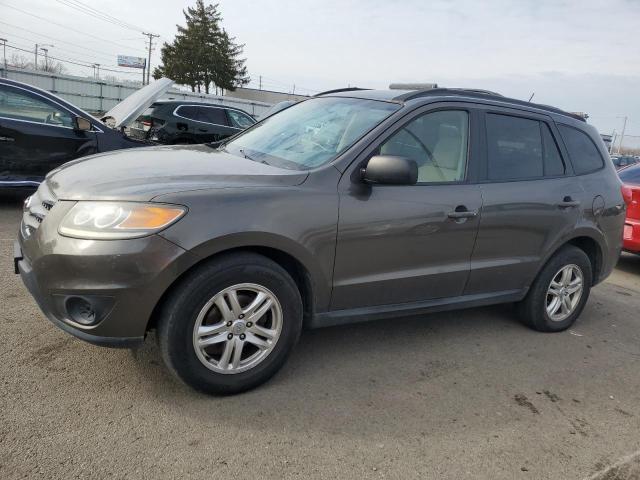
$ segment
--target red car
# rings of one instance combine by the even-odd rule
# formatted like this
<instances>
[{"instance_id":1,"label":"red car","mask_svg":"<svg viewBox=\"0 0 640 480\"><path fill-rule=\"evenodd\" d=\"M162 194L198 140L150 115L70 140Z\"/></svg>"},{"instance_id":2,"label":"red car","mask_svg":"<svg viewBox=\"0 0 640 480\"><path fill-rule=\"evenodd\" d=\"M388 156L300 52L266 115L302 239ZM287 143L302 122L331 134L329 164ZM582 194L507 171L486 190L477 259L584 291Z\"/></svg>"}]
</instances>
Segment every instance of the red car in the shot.
<instances>
[{"instance_id":1,"label":"red car","mask_svg":"<svg viewBox=\"0 0 640 480\"><path fill-rule=\"evenodd\" d=\"M619 176L623 183L622 191L625 202L627 206L627 210L623 238L623 248L627 251L640 254L640 164L636 164L625 168L619 171Z\"/></svg>"}]
</instances>

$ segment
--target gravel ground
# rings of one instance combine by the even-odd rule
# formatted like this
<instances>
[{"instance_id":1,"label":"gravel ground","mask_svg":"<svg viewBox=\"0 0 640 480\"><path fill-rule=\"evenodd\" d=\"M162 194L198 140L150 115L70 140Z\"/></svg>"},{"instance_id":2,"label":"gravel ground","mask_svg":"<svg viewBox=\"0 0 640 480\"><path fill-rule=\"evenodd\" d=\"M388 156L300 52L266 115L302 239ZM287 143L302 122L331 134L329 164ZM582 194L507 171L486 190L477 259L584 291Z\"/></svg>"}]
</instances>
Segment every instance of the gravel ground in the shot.
<instances>
[{"instance_id":1,"label":"gravel ground","mask_svg":"<svg viewBox=\"0 0 640 480\"><path fill-rule=\"evenodd\" d=\"M514 321L511 306L502 306L305 332L289 363L271 382L256 390L236 397L214 398L198 394L174 380L164 369L152 337L137 351L103 349L83 343L57 329L44 318L12 269L12 241L17 231L19 204L0 199L0 324L0 478L244 478L477 479L640 479L640 341L640 257L624 255L612 278L595 289L581 318L572 330L558 334L539 334Z\"/></svg>"}]
</instances>

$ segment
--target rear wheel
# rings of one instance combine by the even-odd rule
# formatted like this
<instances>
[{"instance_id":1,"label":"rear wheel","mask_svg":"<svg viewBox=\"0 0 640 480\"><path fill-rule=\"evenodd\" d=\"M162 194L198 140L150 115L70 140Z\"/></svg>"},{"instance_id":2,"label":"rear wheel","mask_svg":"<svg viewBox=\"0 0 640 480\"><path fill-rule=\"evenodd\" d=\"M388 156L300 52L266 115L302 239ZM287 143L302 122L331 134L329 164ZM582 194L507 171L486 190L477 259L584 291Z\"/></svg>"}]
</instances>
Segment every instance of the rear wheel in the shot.
<instances>
[{"instance_id":1,"label":"rear wheel","mask_svg":"<svg viewBox=\"0 0 640 480\"><path fill-rule=\"evenodd\" d=\"M589 295L592 282L592 273L591 262L584 251L574 246L565 246L554 255L543 268L532 285L527 296L518 306L519 313L524 323L536 330L546 332L555 332L565 330L573 324L583 310Z\"/></svg>"},{"instance_id":2,"label":"rear wheel","mask_svg":"<svg viewBox=\"0 0 640 480\"><path fill-rule=\"evenodd\" d=\"M260 255L247 253L224 257L198 268L183 281L165 303L158 326L158 338L164 360L171 371L187 384L206 393L229 394L248 390L266 381L280 369L298 339L302 324L302 302L297 286L288 273L276 263Z\"/></svg>"}]
</instances>

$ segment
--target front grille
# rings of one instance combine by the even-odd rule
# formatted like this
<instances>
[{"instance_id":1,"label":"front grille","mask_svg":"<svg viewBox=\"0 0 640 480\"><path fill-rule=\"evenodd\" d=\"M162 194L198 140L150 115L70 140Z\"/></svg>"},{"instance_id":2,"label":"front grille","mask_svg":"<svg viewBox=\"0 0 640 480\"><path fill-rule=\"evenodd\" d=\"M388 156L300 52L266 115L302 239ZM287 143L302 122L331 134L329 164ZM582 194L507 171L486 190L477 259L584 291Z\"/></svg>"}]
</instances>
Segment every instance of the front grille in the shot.
<instances>
[{"instance_id":1,"label":"front grille","mask_svg":"<svg viewBox=\"0 0 640 480\"><path fill-rule=\"evenodd\" d=\"M23 215L21 228L24 238L29 237L39 226L43 221L50 210L53 208L57 201L54 195L48 187L45 180L40 186L35 193L28 198L24 204Z\"/></svg>"}]
</instances>

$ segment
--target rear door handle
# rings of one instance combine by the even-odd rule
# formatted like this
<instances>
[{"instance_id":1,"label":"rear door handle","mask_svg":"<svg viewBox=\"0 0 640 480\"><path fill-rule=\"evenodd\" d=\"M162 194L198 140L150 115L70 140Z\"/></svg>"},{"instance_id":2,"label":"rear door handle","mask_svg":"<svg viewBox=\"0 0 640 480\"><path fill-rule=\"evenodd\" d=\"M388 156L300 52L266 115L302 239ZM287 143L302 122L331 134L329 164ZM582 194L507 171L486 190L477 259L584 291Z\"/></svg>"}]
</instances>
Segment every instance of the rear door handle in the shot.
<instances>
[{"instance_id":1,"label":"rear door handle","mask_svg":"<svg viewBox=\"0 0 640 480\"><path fill-rule=\"evenodd\" d=\"M198 128L198 131L201 132L205 133L208 132L208 129L200 128Z\"/></svg>"},{"instance_id":2,"label":"rear door handle","mask_svg":"<svg viewBox=\"0 0 640 480\"><path fill-rule=\"evenodd\" d=\"M13 142L16 140L13 137L1 136L0 137L0 142Z\"/></svg>"},{"instance_id":3,"label":"rear door handle","mask_svg":"<svg viewBox=\"0 0 640 480\"><path fill-rule=\"evenodd\" d=\"M460 206L456 208L456 210L448 213L447 216L452 219L457 219L472 218L478 216L478 211L470 211L465 208L467 207Z\"/></svg>"},{"instance_id":4,"label":"rear door handle","mask_svg":"<svg viewBox=\"0 0 640 480\"><path fill-rule=\"evenodd\" d=\"M572 208L577 207L580 205L580 201L574 201L570 196L566 196L563 200L556 205L560 208Z\"/></svg>"}]
</instances>

